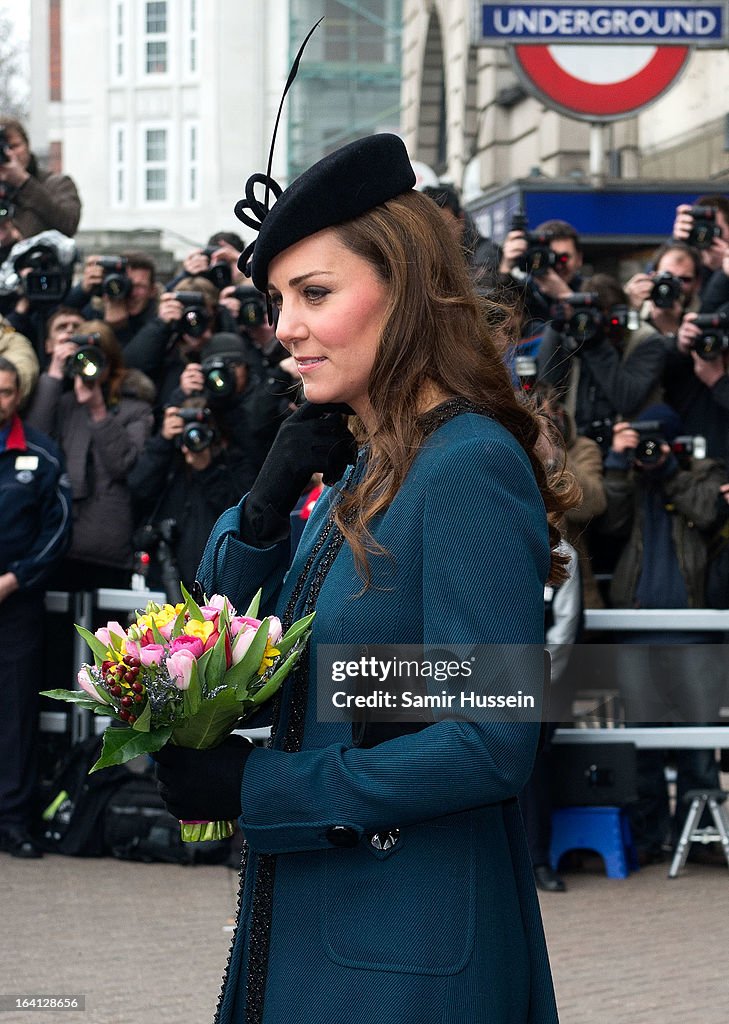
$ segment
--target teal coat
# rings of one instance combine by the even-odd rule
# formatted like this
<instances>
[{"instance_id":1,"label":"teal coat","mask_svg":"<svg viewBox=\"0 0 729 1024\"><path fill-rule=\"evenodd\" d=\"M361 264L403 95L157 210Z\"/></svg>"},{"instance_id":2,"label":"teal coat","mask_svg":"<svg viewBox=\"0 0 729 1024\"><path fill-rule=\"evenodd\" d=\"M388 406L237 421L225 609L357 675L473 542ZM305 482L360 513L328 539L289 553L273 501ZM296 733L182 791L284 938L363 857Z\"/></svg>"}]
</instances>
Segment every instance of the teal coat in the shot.
<instances>
[{"instance_id":1,"label":"teal coat","mask_svg":"<svg viewBox=\"0 0 729 1024\"><path fill-rule=\"evenodd\" d=\"M539 910L516 797L530 773L539 725L443 721L368 749L352 747L350 726L316 721L316 653L318 643L543 644L543 587L550 563L545 510L526 454L506 430L485 416L466 412L431 433L394 501L371 531L393 558L371 556L372 586L363 593L348 544L342 545L321 587L310 650L310 678L300 751L283 750L281 736L297 700L289 679L283 691L281 722L272 748L257 748L248 756L243 777L241 826L249 847L239 918L218 1018L222 1024L270 1024L374 1024L379 1021L418 1024L552 1024L557 1018ZM287 576L287 544L259 551L239 540L239 506L222 515L208 544L199 574L206 593L223 592L240 608L260 585L264 587L263 611L281 613L323 527L336 492L331 489L318 501ZM398 827L401 837L389 851L374 848L371 834ZM332 843L332 827L344 826L355 845L343 848ZM313 566L327 556L324 543ZM525 678L524 691L539 684Z\"/></svg>"}]
</instances>

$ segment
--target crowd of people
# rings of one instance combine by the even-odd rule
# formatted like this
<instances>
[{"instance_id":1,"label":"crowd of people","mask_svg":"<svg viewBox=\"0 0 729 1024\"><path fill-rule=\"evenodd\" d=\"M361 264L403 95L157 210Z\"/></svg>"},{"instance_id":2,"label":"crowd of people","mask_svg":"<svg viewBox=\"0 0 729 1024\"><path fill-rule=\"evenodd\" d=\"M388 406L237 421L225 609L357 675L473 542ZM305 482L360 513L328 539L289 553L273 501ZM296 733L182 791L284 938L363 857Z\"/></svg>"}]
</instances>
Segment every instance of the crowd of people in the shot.
<instances>
[{"instance_id":1,"label":"crowd of people","mask_svg":"<svg viewBox=\"0 0 729 1024\"><path fill-rule=\"evenodd\" d=\"M159 283L154 262L142 252L88 255L75 279L53 232L72 238L80 217L80 201L70 178L40 172L22 125L5 122L7 160L0 168L8 215L0 223L0 279L9 265L17 270L17 285L0 294L0 392L0 477L14 459L15 479L46 473L60 525L40 575L27 575L25 551L47 550L48 517L40 512L49 495L38 490L36 515L16 520L2 491L5 548L0 567L0 602L21 605L18 594L42 586L66 591L129 587L142 550L150 555L146 584L177 599L179 582L192 588L208 537L219 517L253 487L284 423L300 405L300 374L268 318L266 298L238 268L243 241L234 233L219 232L185 257L172 280ZM564 560L570 567L570 593L551 590L546 605L554 658L580 636L581 607L672 608L729 607L725 525L729 509L729 200L718 194L680 208L649 268L622 282L602 272L585 275L579 234L567 221L551 220L530 231L517 224L500 246L479 237L451 185L424 189L441 210L440 226L460 247L475 286L513 331L512 346L503 354L518 401L542 415L544 464L562 460L581 488L582 500L563 512ZM642 860L658 859L676 821L670 822L661 753L640 753L640 801L632 817ZM26 850L27 788L11 782L0 796L0 836L8 849ZM524 797L535 871L542 887L556 891L564 885L549 866L544 814L531 815ZM678 752L679 794L693 785L716 785L717 767L712 751ZM303 473L286 470L286 490L295 482L297 508L310 515L309 494L321 491L321 476L306 466ZM638 681L628 665L622 675L628 721L653 720L633 692L654 669L647 661ZM637 637L645 644L697 645L717 638L673 631ZM39 294L33 282L42 273L51 281L51 295ZM688 675L694 671L691 650L683 654ZM18 698L18 716L27 718L29 705ZM695 720L711 719L710 701Z\"/></svg>"}]
</instances>

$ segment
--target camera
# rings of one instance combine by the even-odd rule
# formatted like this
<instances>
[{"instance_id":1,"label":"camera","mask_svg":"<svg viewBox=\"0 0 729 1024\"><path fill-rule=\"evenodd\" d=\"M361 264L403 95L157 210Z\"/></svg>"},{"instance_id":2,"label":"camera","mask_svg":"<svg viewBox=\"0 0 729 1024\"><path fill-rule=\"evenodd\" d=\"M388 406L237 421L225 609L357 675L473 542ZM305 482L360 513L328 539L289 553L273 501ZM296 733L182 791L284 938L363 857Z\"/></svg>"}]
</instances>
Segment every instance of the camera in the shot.
<instances>
[{"instance_id":1,"label":"camera","mask_svg":"<svg viewBox=\"0 0 729 1024\"><path fill-rule=\"evenodd\" d=\"M204 389L209 395L211 399L226 399L235 393L237 384L235 368L241 361L221 356L212 356L203 360L201 367L204 379Z\"/></svg>"},{"instance_id":2,"label":"camera","mask_svg":"<svg viewBox=\"0 0 729 1024\"><path fill-rule=\"evenodd\" d=\"M210 263L209 268L198 275L210 281L218 290L228 287L232 284L232 274L230 266L225 260L214 263ZM218 245L209 245L202 249L202 253L212 261L213 254L221 247Z\"/></svg>"},{"instance_id":3,"label":"camera","mask_svg":"<svg viewBox=\"0 0 729 1024\"><path fill-rule=\"evenodd\" d=\"M515 360L514 370L518 380L520 390L526 395L531 394L537 381L537 365L536 360L531 357L521 356L517 356Z\"/></svg>"},{"instance_id":4,"label":"camera","mask_svg":"<svg viewBox=\"0 0 729 1024\"><path fill-rule=\"evenodd\" d=\"M655 275L650 297L650 299L656 307L663 309L669 309L682 298L682 282L679 278L667 271L663 271Z\"/></svg>"},{"instance_id":5,"label":"camera","mask_svg":"<svg viewBox=\"0 0 729 1024\"><path fill-rule=\"evenodd\" d=\"M23 293L32 302L60 302L67 293L70 282L70 270L62 265L54 248L42 243L28 250L15 260L14 266L17 272L29 268L30 272L20 277Z\"/></svg>"},{"instance_id":6,"label":"camera","mask_svg":"<svg viewBox=\"0 0 729 1024\"><path fill-rule=\"evenodd\" d=\"M551 235L547 234L536 235L528 232L528 221L523 213L516 213L512 218L510 230L518 230L523 232L527 241L527 249L517 264L522 271L533 276L539 276L545 273L550 269L564 266L568 258L563 254L558 254L553 251L550 246Z\"/></svg>"},{"instance_id":7,"label":"camera","mask_svg":"<svg viewBox=\"0 0 729 1024\"><path fill-rule=\"evenodd\" d=\"M692 341L692 348L700 358L709 361L719 358L723 353L729 351L729 318L725 311L708 314L698 314L692 322L702 330L701 334Z\"/></svg>"},{"instance_id":8,"label":"camera","mask_svg":"<svg viewBox=\"0 0 729 1024\"><path fill-rule=\"evenodd\" d=\"M68 340L78 345L77 351L67 359L64 369L65 378L71 379L76 376L80 376L88 384L93 385L106 366L107 362L104 352L99 346L100 337L98 333L74 335Z\"/></svg>"},{"instance_id":9,"label":"camera","mask_svg":"<svg viewBox=\"0 0 729 1024\"><path fill-rule=\"evenodd\" d=\"M177 301L183 305L183 316L178 323L182 332L193 337L200 337L204 334L211 322L211 316L207 309L204 294L197 291L176 291L172 293Z\"/></svg>"},{"instance_id":10,"label":"camera","mask_svg":"<svg viewBox=\"0 0 729 1024\"><path fill-rule=\"evenodd\" d=\"M592 439L599 445L604 455L606 455L610 448L612 440L612 433L613 421L611 418L595 419L586 427L581 432L583 435Z\"/></svg>"},{"instance_id":11,"label":"camera","mask_svg":"<svg viewBox=\"0 0 729 1024\"><path fill-rule=\"evenodd\" d=\"M662 456L661 446L666 443L661 422L656 420L646 420L628 424L626 428L636 431L639 436L639 442L633 453L635 460L646 466L654 466L659 462Z\"/></svg>"},{"instance_id":12,"label":"camera","mask_svg":"<svg viewBox=\"0 0 729 1024\"><path fill-rule=\"evenodd\" d=\"M101 257L96 260L96 264L104 270L104 274L100 289L100 293L115 301L126 298L131 291L132 283L126 272L128 259L122 256Z\"/></svg>"},{"instance_id":13,"label":"camera","mask_svg":"<svg viewBox=\"0 0 729 1024\"><path fill-rule=\"evenodd\" d=\"M9 159L7 151L8 143L5 127L0 127L0 164L7 163Z\"/></svg>"},{"instance_id":14,"label":"camera","mask_svg":"<svg viewBox=\"0 0 729 1024\"><path fill-rule=\"evenodd\" d=\"M716 220L716 211L713 206L692 206L689 212L693 219L693 225L686 240L689 245L699 249L709 249L713 243L714 239L721 236L721 229Z\"/></svg>"},{"instance_id":15,"label":"camera","mask_svg":"<svg viewBox=\"0 0 729 1024\"><path fill-rule=\"evenodd\" d=\"M179 439L179 445L186 447L189 451L197 453L206 449L212 444L216 436L215 431L210 421L210 409L182 408L176 413L183 421L185 425Z\"/></svg>"},{"instance_id":16,"label":"camera","mask_svg":"<svg viewBox=\"0 0 729 1024\"><path fill-rule=\"evenodd\" d=\"M676 437L671 445L672 451L682 465L687 465L691 459L706 459L707 451L706 438L702 436L681 435Z\"/></svg>"},{"instance_id":17,"label":"camera","mask_svg":"<svg viewBox=\"0 0 729 1024\"><path fill-rule=\"evenodd\" d=\"M140 564L145 563L145 573L148 567L151 556L155 556L159 566L161 580L168 599L173 604L181 600L180 573L175 554L175 548L179 535L177 521L173 518L167 518L155 523L148 523L136 530L133 536L133 543L135 550L135 563Z\"/></svg>"},{"instance_id":18,"label":"camera","mask_svg":"<svg viewBox=\"0 0 729 1024\"><path fill-rule=\"evenodd\" d=\"M241 303L238 323L244 327L256 327L268 323L268 317L265 297L256 289L250 286L237 286L232 294Z\"/></svg>"},{"instance_id":19,"label":"camera","mask_svg":"<svg viewBox=\"0 0 729 1024\"><path fill-rule=\"evenodd\" d=\"M13 201L16 191L12 186L5 182L0 182L0 221L11 219L15 216L16 207Z\"/></svg>"},{"instance_id":20,"label":"camera","mask_svg":"<svg viewBox=\"0 0 729 1024\"><path fill-rule=\"evenodd\" d=\"M592 292L584 292L569 294L551 308L554 328L575 343L575 347L587 345L602 338L606 325L606 318L599 306L599 294Z\"/></svg>"}]
</instances>

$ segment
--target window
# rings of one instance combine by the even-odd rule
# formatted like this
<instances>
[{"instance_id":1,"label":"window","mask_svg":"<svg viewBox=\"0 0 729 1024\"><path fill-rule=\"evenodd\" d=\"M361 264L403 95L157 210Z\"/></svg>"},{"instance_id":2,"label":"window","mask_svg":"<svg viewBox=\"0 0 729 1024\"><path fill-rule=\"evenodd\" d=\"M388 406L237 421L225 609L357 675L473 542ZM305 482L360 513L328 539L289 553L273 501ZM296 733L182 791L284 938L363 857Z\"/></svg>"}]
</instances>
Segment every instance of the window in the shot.
<instances>
[{"instance_id":1,"label":"window","mask_svg":"<svg viewBox=\"0 0 729 1024\"><path fill-rule=\"evenodd\" d=\"M165 74L168 70L168 5L166 0L155 0L155 2L146 2L144 6L144 69L146 74Z\"/></svg>"},{"instance_id":2,"label":"window","mask_svg":"<svg viewBox=\"0 0 729 1024\"><path fill-rule=\"evenodd\" d=\"M110 35L111 47L111 72L113 80L119 81L125 78L127 71L127 41L129 36L127 23L128 13L126 0L111 0L111 31Z\"/></svg>"},{"instance_id":3,"label":"window","mask_svg":"<svg viewBox=\"0 0 729 1024\"><path fill-rule=\"evenodd\" d=\"M183 161L184 171L183 198L186 205L197 205L199 201L200 185L199 150L200 131L198 123L188 122L185 127Z\"/></svg>"},{"instance_id":4,"label":"window","mask_svg":"<svg viewBox=\"0 0 729 1024\"><path fill-rule=\"evenodd\" d=\"M198 21L199 13L197 0L187 0L186 37L186 69L189 74L194 75L198 72L198 62L199 28Z\"/></svg>"},{"instance_id":5,"label":"window","mask_svg":"<svg viewBox=\"0 0 729 1024\"><path fill-rule=\"evenodd\" d=\"M127 205L127 126L114 124L111 130L110 155L111 179L111 189L110 194L111 206L117 208Z\"/></svg>"},{"instance_id":6,"label":"window","mask_svg":"<svg viewBox=\"0 0 729 1024\"><path fill-rule=\"evenodd\" d=\"M168 202L169 196L168 167L169 141L167 128L144 128L142 143L142 204Z\"/></svg>"}]
</instances>

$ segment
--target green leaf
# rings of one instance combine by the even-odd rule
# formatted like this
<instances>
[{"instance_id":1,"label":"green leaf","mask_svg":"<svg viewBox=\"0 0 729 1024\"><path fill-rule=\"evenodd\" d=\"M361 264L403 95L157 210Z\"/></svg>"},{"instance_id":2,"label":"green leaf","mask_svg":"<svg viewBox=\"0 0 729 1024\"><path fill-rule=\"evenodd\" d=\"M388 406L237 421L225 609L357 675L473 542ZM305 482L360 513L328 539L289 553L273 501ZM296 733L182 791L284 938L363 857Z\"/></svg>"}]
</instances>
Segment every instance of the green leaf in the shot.
<instances>
[{"instance_id":1,"label":"green leaf","mask_svg":"<svg viewBox=\"0 0 729 1024\"><path fill-rule=\"evenodd\" d=\"M185 719L193 717L199 710L202 698L200 677L198 664L193 660L189 687L183 691L183 714Z\"/></svg>"},{"instance_id":2,"label":"green leaf","mask_svg":"<svg viewBox=\"0 0 729 1024\"><path fill-rule=\"evenodd\" d=\"M166 647L168 643L160 632L158 628L153 619L151 621L151 626L154 642L159 645Z\"/></svg>"},{"instance_id":3,"label":"green leaf","mask_svg":"<svg viewBox=\"0 0 729 1024\"><path fill-rule=\"evenodd\" d=\"M75 624L75 628L79 634L83 637L92 651L97 665L100 665L103 661L110 660L108 648L92 633L80 625Z\"/></svg>"},{"instance_id":4,"label":"green leaf","mask_svg":"<svg viewBox=\"0 0 729 1024\"><path fill-rule=\"evenodd\" d=\"M210 656L205 666L205 674L204 678L208 690L213 689L222 683L226 672L227 662L225 650L225 644L226 636L224 630L220 634L213 648L208 652Z\"/></svg>"},{"instance_id":5,"label":"green leaf","mask_svg":"<svg viewBox=\"0 0 729 1024\"><path fill-rule=\"evenodd\" d=\"M151 705L148 699L142 712L133 723L132 728L141 732L150 732L151 728Z\"/></svg>"},{"instance_id":6,"label":"green leaf","mask_svg":"<svg viewBox=\"0 0 729 1024\"><path fill-rule=\"evenodd\" d=\"M180 584L182 595L185 601L185 609L189 614L191 618L200 621L205 621L204 616L196 602L186 589L183 584Z\"/></svg>"},{"instance_id":7,"label":"green leaf","mask_svg":"<svg viewBox=\"0 0 729 1024\"><path fill-rule=\"evenodd\" d=\"M308 630L311 623L317 613L313 612L312 613L295 622L278 642L275 646L279 651L281 655L286 654L294 645L301 636Z\"/></svg>"},{"instance_id":8,"label":"green leaf","mask_svg":"<svg viewBox=\"0 0 729 1024\"><path fill-rule=\"evenodd\" d=\"M265 651L268 637L269 623L265 618L256 632L255 636L244 656L238 663L230 668L222 680L226 685L234 688L238 694L245 697L245 692L241 693L241 687L245 688L258 671Z\"/></svg>"},{"instance_id":9,"label":"green leaf","mask_svg":"<svg viewBox=\"0 0 729 1024\"><path fill-rule=\"evenodd\" d=\"M172 734L173 742L180 746L197 749L201 749L214 746L227 736L245 713L247 709L241 705L234 691L226 688L218 693L214 698L203 701L196 715L179 725L175 726Z\"/></svg>"},{"instance_id":10,"label":"green leaf","mask_svg":"<svg viewBox=\"0 0 729 1024\"><path fill-rule=\"evenodd\" d=\"M183 604L182 608L176 615L171 632L171 639L174 639L180 635L183 631L185 620L185 605Z\"/></svg>"},{"instance_id":11,"label":"green leaf","mask_svg":"<svg viewBox=\"0 0 729 1024\"><path fill-rule=\"evenodd\" d=\"M41 695L49 697L53 699L63 700L81 707L93 710L97 708L102 709L105 714L114 709L109 705L95 700L86 691L80 690L53 689L55 690L41 691Z\"/></svg>"},{"instance_id":12,"label":"green leaf","mask_svg":"<svg viewBox=\"0 0 729 1024\"><path fill-rule=\"evenodd\" d=\"M304 650L306 641L309 634L306 634L301 644L294 649L262 687L250 697L254 704L259 705L274 695L293 668Z\"/></svg>"},{"instance_id":13,"label":"green leaf","mask_svg":"<svg viewBox=\"0 0 729 1024\"><path fill-rule=\"evenodd\" d=\"M243 613L245 617L258 618L259 607L262 594L262 587L256 593L250 603L247 610Z\"/></svg>"},{"instance_id":14,"label":"green leaf","mask_svg":"<svg viewBox=\"0 0 729 1024\"><path fill-rule=\"evenodd\" d=\"M172 732L172 727L168 726L147 732L136 731L132 728L109 727L105 730L101 755L90 770L89 774L108 766L122 764L141 754L157 751L166 743Z\"/></svg>"}]
</instances>

